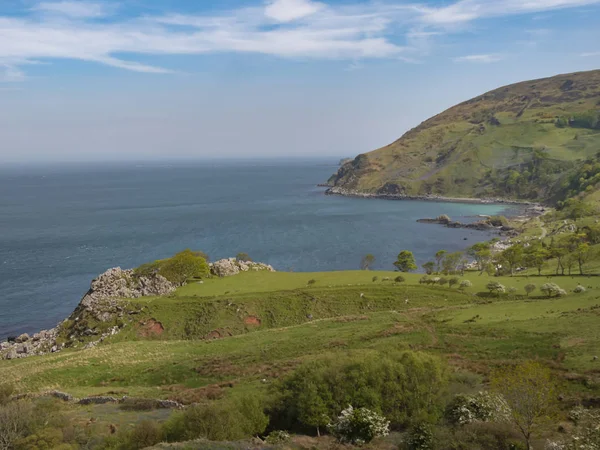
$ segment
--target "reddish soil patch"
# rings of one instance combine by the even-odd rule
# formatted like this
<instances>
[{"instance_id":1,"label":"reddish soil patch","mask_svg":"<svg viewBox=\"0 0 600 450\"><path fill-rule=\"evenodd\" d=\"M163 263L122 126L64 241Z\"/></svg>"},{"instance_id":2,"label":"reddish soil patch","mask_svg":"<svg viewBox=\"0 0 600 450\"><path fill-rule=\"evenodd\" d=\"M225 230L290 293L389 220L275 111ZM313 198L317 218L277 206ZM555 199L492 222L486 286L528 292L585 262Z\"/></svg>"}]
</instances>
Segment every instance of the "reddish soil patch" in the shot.
<instances>
[{"instance_id":1,"label":"reddish soil patch","mask_svg":"<svg viewBox=\"0 0 600 450\"><path fill-rule=\"evenodd\" d=\"M164 330L162 323L154 319L150 319L145 322L142 321L139 323L140 327L137 335L144 337L159 336L163 334Z\"/></svg>"},{"instance_id":2,"label":"reddish soil patch","mask_svg":"<svg viewBox=\"0 0 600 450\"><path fill-rule=\"evenodd\" d=\"M206 335L205 339L210 340L219 339L232 336L232 335L229 331L221 329L215 329L217 330L213 330Z\"/></svg>"},{"instance_id":3,"label":"reddish soil patch","mask_svg":"<svg viewBox=\"0 0 600 450\"><path fill-rule=\"evenodd\" d=\"M244 319L244 324L249 325L256 326L260 326L262 322L261 321L258 317L254 316L249 316Z\"/></svg>"}]
</instances>

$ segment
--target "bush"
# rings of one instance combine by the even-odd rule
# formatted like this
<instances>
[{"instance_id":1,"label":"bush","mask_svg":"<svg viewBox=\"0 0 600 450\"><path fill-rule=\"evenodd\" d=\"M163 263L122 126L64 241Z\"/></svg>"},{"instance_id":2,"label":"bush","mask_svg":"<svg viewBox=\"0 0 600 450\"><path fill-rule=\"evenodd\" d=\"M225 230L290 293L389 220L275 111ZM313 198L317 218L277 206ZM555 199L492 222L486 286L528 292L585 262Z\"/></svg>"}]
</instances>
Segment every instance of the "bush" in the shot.
<instances>
[{"instance_id":1,"label":"bush","mask_svg":"<svg viewBox=\"0 0 600 450\"><path fill-rule=\"evenodd\" d=\"M486 285L486 287L491 293L495 293L498 295L506 292L506 290L505 286L504 286L498 282L491 282Z\"/></svg>"},{"instance_id":2,"label":"bush","mask_svg":"<svg viewBox=\"0 0 600 450\"><path fill-rule=\"evenodd\" d=\"M556 296L560 296L563 291L566 295L566 292L557 285L554 283L545 283L540 287L540 291L547 295L549 297L556 295Z\"/></svg>"},{"instance_id":3,"label":"bush","mask_svg":"<svg viewBox=\"0 0 600 450\"><path fill-rule=\"evenodd\" d=\"M397 283L401 283L405 282L405 278L402 276L398 276L393 280Z\"/></svg>"},{"instance_id":4,"label":"bush","mask_svg":"<svg viewBox=\"0 0 600 450\"><path fill-rule=\"evenodd\" d=\"M445 418L451 423L457 425L463 425L475 422L505 422L509 420L510 409L502 397L496 394L483 391L473 395L456 395L446 408Z\"/></svg>"},{"instance_id":5,"label":"bush","mask_svg":"<svg viewBox=\"0 0 600 450\"><path fill-rule=\"evenodd\" d=\"M492 216L488 219L488 223L493 226L498 227L506 226L508 225L508 221L505 216L498 215L496 216Z\"/></svg>"},{"instance_id":6,"label":"bush","mask_svg":"<svg viewBox=\"0 0 600 450\"><path fill-rule=\"evenodd\" d=\"M144 420L136 425L129 435L129 444L128 449L141 449L153 446L162 441L163 436L160 426L156 421L150 420Z\"/></svg>"},{"instance_id":7,"label":"bush","mask_svg":"<svg viewBox=\"0 0 600 450\"><path fill-rule=\"evenodd\" d=\"M449 287L452 288L452 287L460 282L460 279L457 277L451 277L448 281Z\"/></svg>"},{"instance_id":8,"label":"bush","mask_svg":"<svg viewBox=\"0 0 600 450\"><path fill-rule=\"evenodd\" d=\"M472 282L468 280L463 280L460 284L459 288L462 290L468 288L472 287Z\"/></svg>"},{"instance_id":9,"label":"bush","mask_svg":"<svg viewBox=\"0 0 600 450\"><path fill-rule=\"evenodd\" d=\"M310 279L309 281L308 279L307 285L310 286L315 284L316 282L316 280L314 279Z\"/></svg>"},{"instance_id":10,"label":"bush","mask_svg":"<svg viewBox=\"0 0 600 450\"><path fill-rule=\"evenodd\" d=\"M439 359L425 353L407 352L388 354L372 351L344 357L334 356L321 358L304 364L274 385L274 401L270 411L273 423L279 420L276 427L288 429L299 426L317 428L326 425L350 404L357 408L367 408L383 415L388 418L393 426L407 425L414 421L428 420L437 416L439 412L439 399L447 383L447 374Z\"/></svg>"},{"instance_id":11,"label":"bush","mask_svg":"<svg viewBox=\"0 0 600 450\"><path fill-rule=\"evenodd\" d=\"M372 282L374 282L378 281L378 277L377 276L373 276L372 278Z\"/></svg>"},{"instance_id":12,"label":"bush","mask_svg":"<svg viewBox=\"0 0 600 450\"><path fill-rule=\"evenodd\" d=\"M269 434L266 439L266 443L270 445L274 445L283 444L290 441L291 437L288 432L280 430L276 430L269 433Z\"/></svg>"},{"instance_id":13,"label":"bush","mask_svg":"<svg viewBox=\"0 0 600 450\"><path fill-rule=\"evenodd\" d=\"M152 399L134 398L126 398L119 406L120 409L128 411L148 411L160 408L160 401Z\"/></svg>"},{"instance_id":14,"label":"bush","mask_svg":"<svg viewBox=\"0 0 600 450\"><path fill-rule=\"evenodd\" d=\"M13 395L14 390L13 386L9 384L0 384L0 406L6 405L11 399L12 393Z\"/></svg>"},{"instance_id":15,"label":"bush","mask_svg":"<svg viewBox=\"0 0 600 450\"><path fill-rule=\"evenodd\" d=\"M359 408L355 409L351 406L342 411L339 417L327 426L329 432L337 438L342 443L346 442L358 445L372 441L375 438L389 435L389 422L382 416L366 408Z\"/></svg>"},{"instance_id":16,"label":"bush","mask_svg":"<svg viewBox=\"0 0 600 450\"><path fill-rule=\"evenodd\" d=\"M584 293L586 292L586 288L583 286L579 285L574 289L574 293L580 294L578 293ZM1 399L1 395L0 393L0 397Z\"/></svg>"},{"instance_id":17,"label":"bush","mask_svg":"<svg viewBox=\"0 0 600 450\"><path fill-rule=\"evenodd\" d=\"M442 214L436 218L436 221L443 224L448 224L451 220L449 216L445 214Z\"/></svg>"},{"instance_id":18,"label":"bush","mask_svg":"<svg viewBox=\"0 0 600 450\"><path fill-rule=\"evenodd\" d=\"M169 281L177 285L181 285L191 278L198 278L207 276L210 272L208 264L206 260L201 256L197 256L199 252L193 252L187 249L167 259L145 264L135 269L134 274L139 277L143 276L148 277L157 274L164 276Z\"/></svg>"},{"instance_id":19,"label":"bush","mask_svg":"<svg viewBox=\"0 0 600 450\"><path fill-rule=\"evenodd\" d=\"M408 436L406 442L406 446L408 450L432 450L434 447L434 437L431 428L426 424L420 424L415 426L409 431Z\"/></svg>"},{"instance_id":20,"label":"bush","mask_svg":"<svg viewBox=\"0 0 600 450\"><path fill-rule=\"evenodd\" d=\"M528 297L529 295L529 294L536 290L537 286L534 284L527 284L524 288L527 294Z\"/></svg>"},{"instance_id":21,"label":"bush","mask_svg":"<svg viewBox=\"0 0 600 450\"><path fill-rule=\"evenodd\" d=\"M437 284L440 284L438 285L443 286L449 283L449 281L448 279L444 277L439 277L441 278L437 278Z\"/></svg>"},{"instance_id":22,"label":"bush","mask_svg":"<svg viewBox=\"0 0 600 450\"><path fill-rule=\"evenodd\" d=\"M245 252L241 252L236 255L236 260L240 262L252 262L252 258L246 253Z\"/></svg>"},{"instance_id":23,"label":"bush","mask_svg":"<svg viewBox=\"0 0 600 450\"><path fill-rule=\"evenodd\" d=\"M30 403L22 401L12 402L0 407L0 449L13 449L17 441L28 435L32 431L34 426L33 407Z\"/></svg>"},{"instance_id":24,"label":"bush","mask_svg":"<svg viewBox=\"0 0 600 450\"><path fill-rule=\"evenodd\" d=\"M175 413L166 423L163 429L165 437L168 441L178 441L202 438L215 441L234 440L239 440L263 433L268 424L268 419L264 412L262 403L257 397L247 396L235 400L223 401L201 405L199 404L191 406L182 413Z\"/></svg>"}]
</instances>

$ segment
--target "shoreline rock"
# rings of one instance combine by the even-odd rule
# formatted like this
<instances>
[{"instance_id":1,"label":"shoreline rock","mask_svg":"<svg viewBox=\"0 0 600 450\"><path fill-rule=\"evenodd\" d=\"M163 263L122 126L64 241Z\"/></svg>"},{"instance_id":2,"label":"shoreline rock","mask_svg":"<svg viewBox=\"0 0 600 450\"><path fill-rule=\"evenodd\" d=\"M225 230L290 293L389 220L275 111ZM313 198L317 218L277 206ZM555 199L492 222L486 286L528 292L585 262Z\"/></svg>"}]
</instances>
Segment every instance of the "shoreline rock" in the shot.
<instances>
[{"instance_id":1,"label":"shoreline rock","mask_svg":"<svg viewBox=\"0 0 600 450\"><path fill-rule=\"evenodd\" d=\"M470 229L480 231L484 231L495 232L509 236L514 237L518 235L514 228L507 226L495 226L484 220L471 223L464 223L456 221L428 218L416 220L419 223L443 225L448 228L459 228Z\"/></svg>"},{"instance_id":2,"label":"shoreline rock","mask_svg":"<svg viewBox=\"0 0 600 450\"><path fill-rule=\"evenodd\" d=\"M235 258L226 258L210 264L211 274L220 277L226 277L238 274L242 272L255 271L264 271L275 272L275 269L270 265L258 262L246 261L239 261Z\"/></svg>"},{"instance_id":3,"label":"shoreline rock","mask_svg":"<svg viewBox=\"0 0 600 450\"><path fill-rule=\"evenodd\" d=\"M339 187L330 187L325 191L325 195L335 195L360 198L371 198L391 200L402 200L425 201L452 203L485 204L500 204L528 206L534 208L539 208L544 209L543 205L536 202L532 202L508 199L496 198L470 198L448 197L433 195L416 195L394 194L387 194L369 193L346 189Z\"/></svg>"}]
</instances>

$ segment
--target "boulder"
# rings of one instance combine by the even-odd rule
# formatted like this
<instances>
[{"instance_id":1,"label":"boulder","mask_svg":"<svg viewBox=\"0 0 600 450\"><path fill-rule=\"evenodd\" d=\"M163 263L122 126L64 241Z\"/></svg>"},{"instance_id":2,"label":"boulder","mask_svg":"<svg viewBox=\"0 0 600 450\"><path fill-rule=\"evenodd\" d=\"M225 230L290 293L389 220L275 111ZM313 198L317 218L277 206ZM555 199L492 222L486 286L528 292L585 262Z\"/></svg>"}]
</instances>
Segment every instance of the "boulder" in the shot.
<instances>
[{"instance_id":1,"label":"boulder","mask_svg":"<svg viewBox=\"0 0 600 450\"><path fill-rule=\"evenodd\" d=\"M30 337L27 333L23 333L15 339L15 342L18 343L22 343L27 341L31 338Z\"/></svg>"},{"instance_id":2,"label":"boulder","mask_svg":"<svg viewBox=\"0 0 600 450\"><path fill-rule=\"evenodd\" d=\"M236 275L241 272L254 271L266 271L275 272L275 269L271 266L260 262L244 261L239 261L235 258L226 258L228 259L223 259L210 264L211 273L216 276L220 277L224 277Z\"/></svg>"}]
</instances>

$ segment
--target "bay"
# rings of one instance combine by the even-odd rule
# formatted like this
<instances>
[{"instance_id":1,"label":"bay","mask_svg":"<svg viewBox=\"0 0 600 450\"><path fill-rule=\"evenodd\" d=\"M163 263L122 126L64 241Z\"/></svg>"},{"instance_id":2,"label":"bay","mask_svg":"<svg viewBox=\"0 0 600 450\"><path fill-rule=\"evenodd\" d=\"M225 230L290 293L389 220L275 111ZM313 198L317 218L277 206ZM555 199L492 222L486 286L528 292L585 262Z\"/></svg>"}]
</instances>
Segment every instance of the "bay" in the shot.
<instances>
[{"instance_id":1,"label":"bay","mask_svg":"<svg viewBox=\"0 0 600 450\"><path fill-rule=\"evenodd\" d=\"M416 223L416 219L446 214L455 220L472 221L478 216L502 213L506 206L348 198L324 195L324 189L316 186L337 170L336 160L257 161L90 165L3 168L0 172L0 338L52 327L70 314L88 288L91 279L108 268L116 266L127 268L168 256L186 248L205 251L214 260L245 252L255 260L271 264L280 271L324 271L358 269L361 257L369 252L377 257L374 269L390 269L399 251L410 248L421 265L441 249L456 251L490 237L488 233Z\"/></svg>"}]
</instances>

